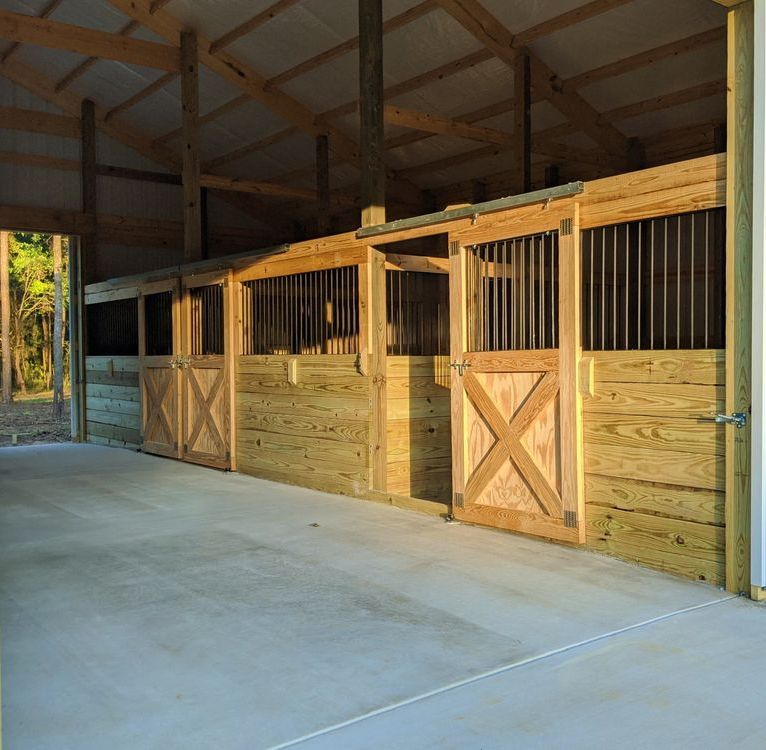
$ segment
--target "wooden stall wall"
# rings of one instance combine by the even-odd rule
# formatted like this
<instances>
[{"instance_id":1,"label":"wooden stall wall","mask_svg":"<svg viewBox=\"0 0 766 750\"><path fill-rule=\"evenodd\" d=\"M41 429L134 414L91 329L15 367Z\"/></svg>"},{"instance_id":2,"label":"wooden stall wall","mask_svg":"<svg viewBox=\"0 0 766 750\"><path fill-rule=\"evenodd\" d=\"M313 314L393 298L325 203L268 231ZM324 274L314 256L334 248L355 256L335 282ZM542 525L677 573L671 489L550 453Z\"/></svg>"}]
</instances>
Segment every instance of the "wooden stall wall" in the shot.
<instances>
[{"instance_id":1,"label":"wooden stall wall","mask_svg":"<svg viewBox=\"0 0 766 750\"><path fill-rule=\"evenodd\" d=\"M594 368L582 380L592 382L592 395L584 393L584 445L587 545L593 549L646 566L715 584L725 584L724 482L725 478L725 429L731 429L715 423L713 415L724 410L725 389L724 350L583 352L585 368Z\"/></svg>"},{"instance_id":2,"label":"wooden stall wall","mask_svg":"<svg viewBox=\"0 0 766 750\"><path fill-rule=\"evenodd\" d=\"M140 444L140 420L139 361L137 356L88 356L85 361L86 367L86 430L88 442L106 445L125 447L137 449Z\"/></svg>"},{"instance_id":3,"label":"wooden stall wall","mask_svg":"<svg viewBox=\"0 0 766 750\"><path fill-rule=\"evenodd\" d=\"M238 358L236 389L237 462L239 471L277 482L300 485L328 492L361 496L366 494L370 485L371 378L362 373L358 355L243 355Z\"/></svg>"},{"instance_id":4,"label":"wooden stall wall","mask_svg":"<svg viewBox=\"0 0 766 750\"><path fill-rule=\"evenodd\" d=\"M451 497L450 379L449 360L447 356L389 356L387 358L387 489L390 493L449 504Z\"/></svg>"}]
</instances>

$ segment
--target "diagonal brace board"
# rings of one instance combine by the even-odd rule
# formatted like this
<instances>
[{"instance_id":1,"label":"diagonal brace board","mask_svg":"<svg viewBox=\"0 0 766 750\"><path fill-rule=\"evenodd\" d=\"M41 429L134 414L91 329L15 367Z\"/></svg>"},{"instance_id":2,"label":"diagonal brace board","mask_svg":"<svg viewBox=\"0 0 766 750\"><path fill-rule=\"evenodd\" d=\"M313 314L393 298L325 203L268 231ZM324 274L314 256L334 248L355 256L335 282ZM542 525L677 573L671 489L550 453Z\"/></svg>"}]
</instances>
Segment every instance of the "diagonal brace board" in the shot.
<instances>
[{"instance_id":1,"label":"diagonal brace board","mask_svg":"<svg viewBox=\"0 0 766 750\"><path fill-rule=\"evenodd\" d=\"M476 497L509 457L532 490L543 509L549 516L557 518L562 517L562 502L558 493L541 471L520 440L522 434L532 423L534 419L550 402L557 395L559 386L558 373L546 372L509 424L505 419L473 373L469 372L464 376L464 388L466 394L496 436L497 441L480 465L467 482L465 492L467 499Z\"/></svg>"}]
</instances>

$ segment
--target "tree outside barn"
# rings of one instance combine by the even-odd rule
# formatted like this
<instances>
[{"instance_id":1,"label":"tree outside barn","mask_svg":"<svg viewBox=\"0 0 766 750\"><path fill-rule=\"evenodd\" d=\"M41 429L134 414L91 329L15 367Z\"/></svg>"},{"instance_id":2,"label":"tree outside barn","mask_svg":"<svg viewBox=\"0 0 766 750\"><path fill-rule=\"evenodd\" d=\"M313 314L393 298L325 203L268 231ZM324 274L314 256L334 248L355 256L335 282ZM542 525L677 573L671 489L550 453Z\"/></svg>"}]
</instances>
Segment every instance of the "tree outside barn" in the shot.
<instances>
[{"instance_id":1,"label":"tree outside barn","mask_svg":"<svg viewBox=\"0 0 766 750\"><path fill-rule=\"evenodd\" d=\"M2 367L0 373L2 404L0 415L0 445L67 439L69 434L67 407L69 389L67 328L68 284L67 270L68 238L46 234L23 232L0 232L0 330Z\"/></svg>"}]
</instances>

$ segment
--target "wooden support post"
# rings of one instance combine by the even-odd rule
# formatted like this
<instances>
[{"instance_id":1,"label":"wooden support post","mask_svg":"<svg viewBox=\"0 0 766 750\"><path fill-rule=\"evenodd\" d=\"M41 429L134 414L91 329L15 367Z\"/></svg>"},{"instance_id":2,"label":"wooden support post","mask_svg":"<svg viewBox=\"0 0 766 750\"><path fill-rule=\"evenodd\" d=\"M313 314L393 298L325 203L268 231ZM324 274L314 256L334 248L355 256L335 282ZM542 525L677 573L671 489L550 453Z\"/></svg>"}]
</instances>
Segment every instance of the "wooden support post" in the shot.
<instances>
[{"instance_id":1,"label":"wooden support post","mask_svg":"<svg viewBox=\"0 0 766 750\"><path fill-rule=\"evenodd\" d=\"M210 233L209 222L209 188L205 187L200 187L200 194L201 222L201 252L203 260L209 258Z\"/></svg>"},{"instance_id":2,"label":"wooden support post","mask_svg":"<svg viewBox=\"0 0 766 750\"><path fill-rule=\"evenodd\" d=\"M514 150L515 164L518 175L518 182L517 193L523 193L531 191L531 85L530 62L529 55L521 54L516 58L514 66L514 130L515 146Z\"/></svg>"},{"instance_id":3,"label":"wooden support post","mask_svg":"<svg viewBox=\"0 0 766 750\"><path fill-rule=\"evenodd\" d=\"M561 221L559 240L559 375L560 384L562 489L561 495L565 524L578 530L579 543L585 543L584 468L582 398L580 385L581 335L581 288L579 203L573 202L571 215Z\"/></svg>"},{"instance_id":4,"label":"wooden support post","mask_svg":"<svg viewBox=\"0 0 766 750\"><path fill-rule=\"evenodd\" d=\"M81 107L81 183L82 213L92 215L96 226L97 202L97 168L95 106L93 100L83 100ZM91 281L93 276L96 247L95 231L82 236L82 257L81 257L83 276L87 283Z\"/></svg>"},{"instance_id":5,"label":"wooden support post","mask_svg":"<svg viewBox=\"0 0 766 750\"><path fill-rule=\"evenodd\" d=\"M330 191L329 168L329 138L325 133L316 137L316 168L317 190L317 237L327 236L330 232Z\"/></svg>"},{"instance_id":6,"label":"wooden support post","mask_svg":"<svg viewBox=\"0 0 766 750\"><path fill-rule=\"evenodd\" d=\"M753 2L745 2L728 11L727 140L726 313L726 413L743 412L750 415L751 404L752 332L752 298L753 120L753 67L754 35ZM750 593L750 542L751 465L750 460L751 428L749 422L742 430L726 425L726 499L725 508L726 536L726 586L729 591Z\"/></svg>"},{"instance_id":7,"label":"wooden support post","mask_svg":"<svg viewBox=\"0 0 766 750\"><path fill-rule=\"evenodd\" d=\"M555 187L561 184L559 166L556 164L551 164L546 166L544 176L545 188Z\"/></svg>"},{"instance_id":8,"label":"wooden support post","mask_svg":"<svg viewBox=\"0 0 766 750\"><path fill-rule=\"evenodd\" d=\"M362 175L361 184L362 210L360 223L363 227L386 223L385 210L386 174L383 160L384 138L383 39L382 0L359 0L360 121L360 154Z\"/></svg>"},{"instance_id":9,"label":"wooden support post","mask_svg":"<svg viewBox=\"0 0 766 750\"><path fill-rule=\"evenodd\" d=\"M11 318L10 299L9 248L10 233L6 231L0 231L0 338L2 342L1 352L2 362L2 403L9 404L12 400L12 372L10 334Z\"/></svg>"},{"instance_id":10,"label":"wooden support post","mask_svg":"<svg viewBox=\"0 0 766 750\"><path fill-rule=\"evenodd\" d=\"M372 248L368 248L368 261L359 266L360 342L360 370L369 376L371 389L371 409L369 441L370 451L370 489L385 492L387 488L387 412L386 376L387 358L386 290L385 254Z\"/></svg>"},{"instance_id":11,"label":"wooden support post","mask_svg":"<svg viewBox=\"0 0 766 750\"><path fill-rule=\"evenodd\" d=\"M184 257L187 262L202 259L201 201L200 196L199 123L198 45L195 32L184 31L181 35L180 57L182 101L183 156L182 175L184 210Z\"/></svg>"},{"instance_id":12,"label":"wooden support post","mask_svg":"<svg viewBox=\"0 0 766 750\"><path fill-rule=\"evenodd\" d=\"M69 315L70 401L71 438L73 442L84 442L87 438L86 429L85 358L83 317L84 313L83 292L84 288L81 259L82 255L81 248L82 240L71 236L68 243Z\"/></svg>"}]
</instances>

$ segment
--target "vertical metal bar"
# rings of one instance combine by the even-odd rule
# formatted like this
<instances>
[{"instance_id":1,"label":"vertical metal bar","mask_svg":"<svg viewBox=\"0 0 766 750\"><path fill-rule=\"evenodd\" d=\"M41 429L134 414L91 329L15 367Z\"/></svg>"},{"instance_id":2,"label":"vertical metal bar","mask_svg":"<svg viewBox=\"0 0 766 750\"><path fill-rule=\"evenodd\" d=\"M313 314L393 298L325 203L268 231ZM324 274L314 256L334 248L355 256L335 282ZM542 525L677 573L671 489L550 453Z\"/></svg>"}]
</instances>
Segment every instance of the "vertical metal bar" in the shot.
<instances>
[{"instance_id":1,"label":"vertical metal bar","mask_svg":"<svg viewBox=\"0 0 766 750\"><path fill-rule=\"evenodd\" d=\"M691 275L690 282L691 311L690 320L690 348L695 348L695 338L694 323L697 312L695 302L695 222L696 214L691 212L690 216L691 224L690 241L691 247L690 270Z\"/></svg>"},{"instance_id":2,"label":"vertical metal bar","mask_svg":"<svg viewBox=\"0 0 766 750\"><path fill-rule=\"evenodd\" d=\"M502 350L508 350L508 290L507 267L507 241L503 241L502 261L503 275L503 283L502 287L503 291L502 318Z\"/></svg>"},{"instance_id":3,"label":"vertical metal bar","mask_svg":"<svg viewBox=\"0 0 766 750\"><path fill-rule=\"evenodd\" d=\"M492 246L493 254L492 280L493 286L493 315L492 326L493 350L498 352L499 348L498 334L499 330L498 284L498 276L497 272L498 260L498 243L494 242Z\"/></svg>"},{"instance_id":4,"label":"vertical metal bar","mask_svg":"<svg viewBox=\"0 0 766 750\"><path fill-rule=\"evenodd\" d=\"M709 348L709 220L710 212L705 210L705 276L704 299L705 303L704 320L704 342L705 348Z\"/></svg>"},{"instance_id":5,"label":"vertical metal bar","mask_svg":"<svg viewBox=\"0 0 766 750\"><path fill-rule=\"evenodd\" d=\"M676 259L676 274L677 278L676 287L676 339L675 343L677 348L681 348L681 324L680 320L681 298L681 236L682 216L677 216Z\"/></svg>"},{"instance_id":6,"label":"vertical metal bar","mask_svg":"<svg viewBox=\"0 0 766 750\"><path fill-rule=\"evenodd\" d=\"M630 224L626 224L625 227L626 234L625 247L625 350L629 349L629 319L630 275L629 241L630 239Z\"/></svg>"},{"instance_id":7,"label":"vertical metal bar","mask_svg":"<svg viewBox=\"0 0 766 750\"><path fill-rule=\"evenodd\" d=\"M606 288L605 284L606 280L605 271L605 258L606 236L606 229L605 226L602 230L601 253L601 309L601 349L605 350L605 323L606 319L605 300L605 294Z\"/></svg>"},{"instance_id":8,"label":"vertical metal bar","mask_svg":"<svg viewBox=\"0 0 766 750\"><path fill-rule=\"evenodd\" d=\"M639 221L637 229L638 235L637 240L637 305L636 336L636 348L641 350L642 346L641 314L642 316L642 291L641 287L642 271L643 235L643 224Z\"/></svg>"},{"instance_id":9,"label":"vertical metal bar","mask_svg":"<svg viewBox=\"0 0 766 750\"><path fill-rule=\"evenodd\" d=\"M617 227L612 227L613 239L613 273L612 302L612 337L610 349L618 349L617 325L617 305L618 291L617 268Z\"/></svg>"}]
</instances>

